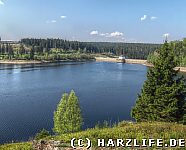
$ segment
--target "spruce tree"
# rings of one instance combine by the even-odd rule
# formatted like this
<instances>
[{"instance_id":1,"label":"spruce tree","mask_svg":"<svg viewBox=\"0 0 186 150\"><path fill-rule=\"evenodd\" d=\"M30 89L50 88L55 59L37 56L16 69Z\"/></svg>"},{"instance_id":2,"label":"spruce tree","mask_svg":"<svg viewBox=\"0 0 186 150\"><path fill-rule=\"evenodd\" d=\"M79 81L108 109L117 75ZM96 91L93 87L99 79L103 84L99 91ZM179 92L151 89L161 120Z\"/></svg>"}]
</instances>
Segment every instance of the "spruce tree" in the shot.
<instances>
[{"instance_id":1,"label":"spruce tree","mask_svg":"<svg viewBox=\"0 0 186 150\"><path fill-rule=\"evenodd\" d=\"M59 133L57 134L70 133L76 132L81 130L83 122L82 115L81 116L81 111L78 98L75 93L74 91L70 91L72 92L68 95L69 94L64 94L60 102L57 107L57 109L54 113L54 132Z\"/></svg>"},{"instance_id":2,"label":"spruce tree","mask_svg":"<svg viewBox=\"0 0 186 150\"><path fill-rule=\"evenodd\" d=\"M169 44L166 41L159 51L156 59L153 63L153 67L149 68L147 74L147 79L144 84L140 95L138 95L138 99L137 99L135 107L132 110L131 114L134 119L139 122L144 121L154 121L177 122L182 122L184 117L185 112L184 108L186 103L185 101L186 91L186 86L183 77L178 76L178 70L174 70L177 64L175 60L174 50L170 48Z\"/></svg>"},{"instance_id":3,"label":"spruce tree","mask_svg":"<svg viewBox=\"0 0 186 150\"><path fill-rule=\"evenodd\" d=\"M34 60L34 52L35 54L34 50L34 46L33 45L30 51L30 60Z\"/></svg>"}]
</instances>

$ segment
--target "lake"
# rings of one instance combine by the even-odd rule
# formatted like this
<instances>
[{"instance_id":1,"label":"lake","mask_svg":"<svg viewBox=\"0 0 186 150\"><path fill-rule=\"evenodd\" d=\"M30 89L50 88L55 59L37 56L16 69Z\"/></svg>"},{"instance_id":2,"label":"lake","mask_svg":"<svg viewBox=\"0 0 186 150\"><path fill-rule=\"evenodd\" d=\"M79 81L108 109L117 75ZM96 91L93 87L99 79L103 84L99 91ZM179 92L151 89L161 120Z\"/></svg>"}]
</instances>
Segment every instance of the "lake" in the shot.
<instances>
[{"instance_id":1,"label":"lake","mask_svg":"<svg viewBox=\"0 0 186 150\"><path fill-rule=\"evenodd\" d=\"M132 106L134 106L136 98L146 78L147 67L142 65L134 64L111 63L103 62L88 62L84 63L60 63L40 65L0 65L0 143L15 141L24 141L35 136L35 134L44 128L51 131L53 127L53 113L64 92L70 92L73 88L79 98L84 120L84 129L90 127L94 127L96 123L106 120L114 123L123 120L132 120L130 113Z\"/></svg>"}]
</instances>

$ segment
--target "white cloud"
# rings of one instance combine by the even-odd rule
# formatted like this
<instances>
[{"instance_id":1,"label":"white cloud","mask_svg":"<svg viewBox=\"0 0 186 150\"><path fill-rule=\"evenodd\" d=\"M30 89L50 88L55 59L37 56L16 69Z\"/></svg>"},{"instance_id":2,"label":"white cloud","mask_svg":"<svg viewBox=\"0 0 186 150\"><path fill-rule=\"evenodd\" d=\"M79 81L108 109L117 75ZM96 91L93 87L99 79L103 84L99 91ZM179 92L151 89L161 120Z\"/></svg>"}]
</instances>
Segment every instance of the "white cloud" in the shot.
<instances>
[{"instance_id":1,"label":"white cloud","mask_svg":"<svg viewBox=\"0 0 186 150\"><path fill-rule=\"evenodd\" d=\"M123 33L121 32L115 31L117 32L114 32L110 33L110 36L113 37L118 37L123 36Z\"/></svg>"},{"instance_id":2,"label":"white cloud","mask_svg":"<svg viewBox=\"0 0 186 150\"><path fill-rule=\"evenodd\" d=\"M110 38L111 37L118 37L116 38L121 37L123 37L124 34L122 32L114 31L116 32L108 33L100 33L99 36ZM98 32L95 33L98 34ZM95 31L94 30L94 32L95 32Z\"/></svg>"},{"instance_id":3,"label":"white cloud","mask_svg":"<svg viewBox=\"0 0 186 150\"><path fill-rule=\"evenodd\" d=\"M56 23L58 21L54 20L47 20L46 23L48 24L52 23Z\"/></svg>"},{"instance_id":4,"label":"white cloud","mask_svg":"<svg viewBox=\"0 0 186 150\"><path fill-rule=\"evenodd\" d=\"M146 15L145 15L139 19L142 21L148 20L152 20L151 21L158 19L158 17L154 16L149 16L149 17Z\"/></svg>"},{"instance_id":5,"label":"white cloud","mask_svg":"<svg viewBox=\"0 0 186 150\"><path fill-rule=\"evenodd\" d=\"M1 0L0 1L0 5L4 5L4 2Z\"/></svg>"},{"instance_id":6,"label":"white cloud","mask_svg":"<svg viewBox=\"0 0 186 150\"><path fill-rule=\"evenodd\" d=\"M122 37L123 35L123 33L121 32L115 31L117 32L107 33L101 33L100 36L111 37Z\"/></svg>"},{"instance_id":7,"label":"white cloud","mask_svg":"<svg viewBox=\"0 0 186 150\"><path fill-rule=\"evenodd\" d=\"M143 21L147 19L147 15L145 15L139 19L141 19L141 21Z\"/></svg>"},{"instance_id":8,"label":"white cloud","mask_svg":"<svg viewBox=\"0 0 186 150\"><path fill-rule=\"evenodd\" d=\"M99 33L97 30L96 31L92 31L91 30L90 35L98 35Z\"/></svg>"},{"instance_id":9,"label":"white cloud","mask_svg":"<svg viewBox=\"0 0 186 150\"><path fill-rule=\"evenodd\" d=\"M111 33L100 33L99 35L103 37L111 37L110 34Z\"/></svg>"},{"instance_id":10,"label":"white cloud","mask_svg":"<svg viewBox=\"0 0 186 150\"><path fill-rule=\"evenodd\" d=\"M149 19L154 20L158 19L156 18L158 17L153 16Z\"/></svg>"},{"instance_id":11,"label":"white cloud","mask_svg":"<svg viewBox=\"0 0 186 150\"><path fill-rule=\"evenodd\" d=\"M100 36L105 36L106 34L105 33L101 33Z\"/></svg>"},{"instance_id":12,"label":"white cloud","mask_svg":"<svg viewBox=\"0 0 186 150\"><path fill-rule=\"evenodd\" d=\"M67 17L68 16L63 16L65 15L59 17L62 19L66 19Z\"/></svg>"},{"instance_id":13,"label":"white cloud","mask_svg":"<svg viewBox=\"0 0 186 150\"><path fill-rule=\"evenodd\" d=\"M115 39L122 41L124 40L123 34L124 35L122 32L118 32L118 31L107 33L109 32L103 33L105 32L100 33L96 30L94 30L90 32L90 35L96 35L100 37L102 37L108 39L117 40Z\"/></svg>"}]
</instances>

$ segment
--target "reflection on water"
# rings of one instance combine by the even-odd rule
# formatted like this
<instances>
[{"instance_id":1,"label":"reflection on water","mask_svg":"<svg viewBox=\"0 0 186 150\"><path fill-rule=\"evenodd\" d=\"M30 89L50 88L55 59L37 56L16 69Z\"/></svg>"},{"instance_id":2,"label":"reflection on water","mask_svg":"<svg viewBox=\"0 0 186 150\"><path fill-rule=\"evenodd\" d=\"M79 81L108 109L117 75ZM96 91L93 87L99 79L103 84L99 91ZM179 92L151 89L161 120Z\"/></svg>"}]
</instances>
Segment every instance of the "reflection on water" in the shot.
<instances>
[{"instance_id":1,"label":"reflection on water","mask_svg":"<svg viewBox=\"0 0 186 150\"><path fill-rule=\"evenodd\" d=\"M58 63L39 65L0 65L0 141L1 143L13 140L27 140L29 137L33 137L37 132L43 128L51 130L53 126L53 113L61 97L62 93L66 92L70 92L71 89L74 89L80 100L84 119L84 128L92 127L99 121L101 122L105 120L113 122L120 120L131 120L130 113L131 108L134 104L137 96L146 77L146 67L141 65L114 63L99 62L79 63Z\"/></svg>"},{"instance_id":2,"label":"reflection on water","mask_svg":"<svg viewBox=\"0 0 186 150\"><path fill-rule=\"evenodd\" d=\"M31 70L38 70L47 68L52 67L56 67L66 65L79 65L84 63L86 62L61 62L57 63L53 63L37 64L32 64L18 65L4 64L0 64L0 70L6 70L4 71L11 70L11 72L13 72L17 70L18 71L19 69L22 73L23 72L26 70L30 71Z\"/></svg>"}]
</instances>

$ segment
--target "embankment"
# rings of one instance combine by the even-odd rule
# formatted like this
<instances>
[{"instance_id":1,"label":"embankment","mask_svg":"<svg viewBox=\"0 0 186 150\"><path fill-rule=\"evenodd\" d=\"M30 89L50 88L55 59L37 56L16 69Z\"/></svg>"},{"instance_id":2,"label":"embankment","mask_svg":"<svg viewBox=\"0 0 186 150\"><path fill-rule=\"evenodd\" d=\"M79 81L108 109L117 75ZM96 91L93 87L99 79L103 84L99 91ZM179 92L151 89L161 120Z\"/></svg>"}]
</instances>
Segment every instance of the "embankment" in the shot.
<instances>
[{"instance_id":1,"label":"embankment","mask_svg":"<svg viewBox=\"0 0 186 150\"><path fill-rule=\"evenodd\" d=\"M10 60L0 60L0 64L40 64L44 62L40 61L36 61L22 60L16 60L10 61L12 60L8 61Z\"/></svg>"},{"instance_id":2,"label":"embankment","mask_svg":"<svg viewBox=\"0 0 186 150\"><path fill-rule=\"evenodd\" d=\"M126 59L125 62L131 64L140 64L151 67L154 65L148 63L147 60L133 59ZM96 61L101 62L118 62L117 58L102 57L95 57ZM178 70L178 68L180 72L186 72L186 67L176 67L175 70Z\"/></svg>"},{"instance_id":3,"label":"embankment","mask_svg":"<svg viewBox=\"0 0 186 150\"><path fill-rule=\"evenodd\" d=\"M50 61L44 60L39 61L35 60L0 60L0 64L5 64L20 65L35 64L40 64L49 63L64 62L82 62L91 61L95 61L95 59L75 59L77 60L72 59L68 59L66 60L54 60Z\"/></svg>"},{"instance_id":4,"label":"embankment","mask_svg":"<svg viewBox=\"0 0 186 150\"><path fill-rule=\"evenodd\" d=\"M118 62L118 59L116 58L102 57L95 57L96 61L101 62ZM126 61L125 59L126 63L137 64L145 64L143 65L147 64L147 60L133 59L126 59Z\"/></svg>"}]
</instances>

